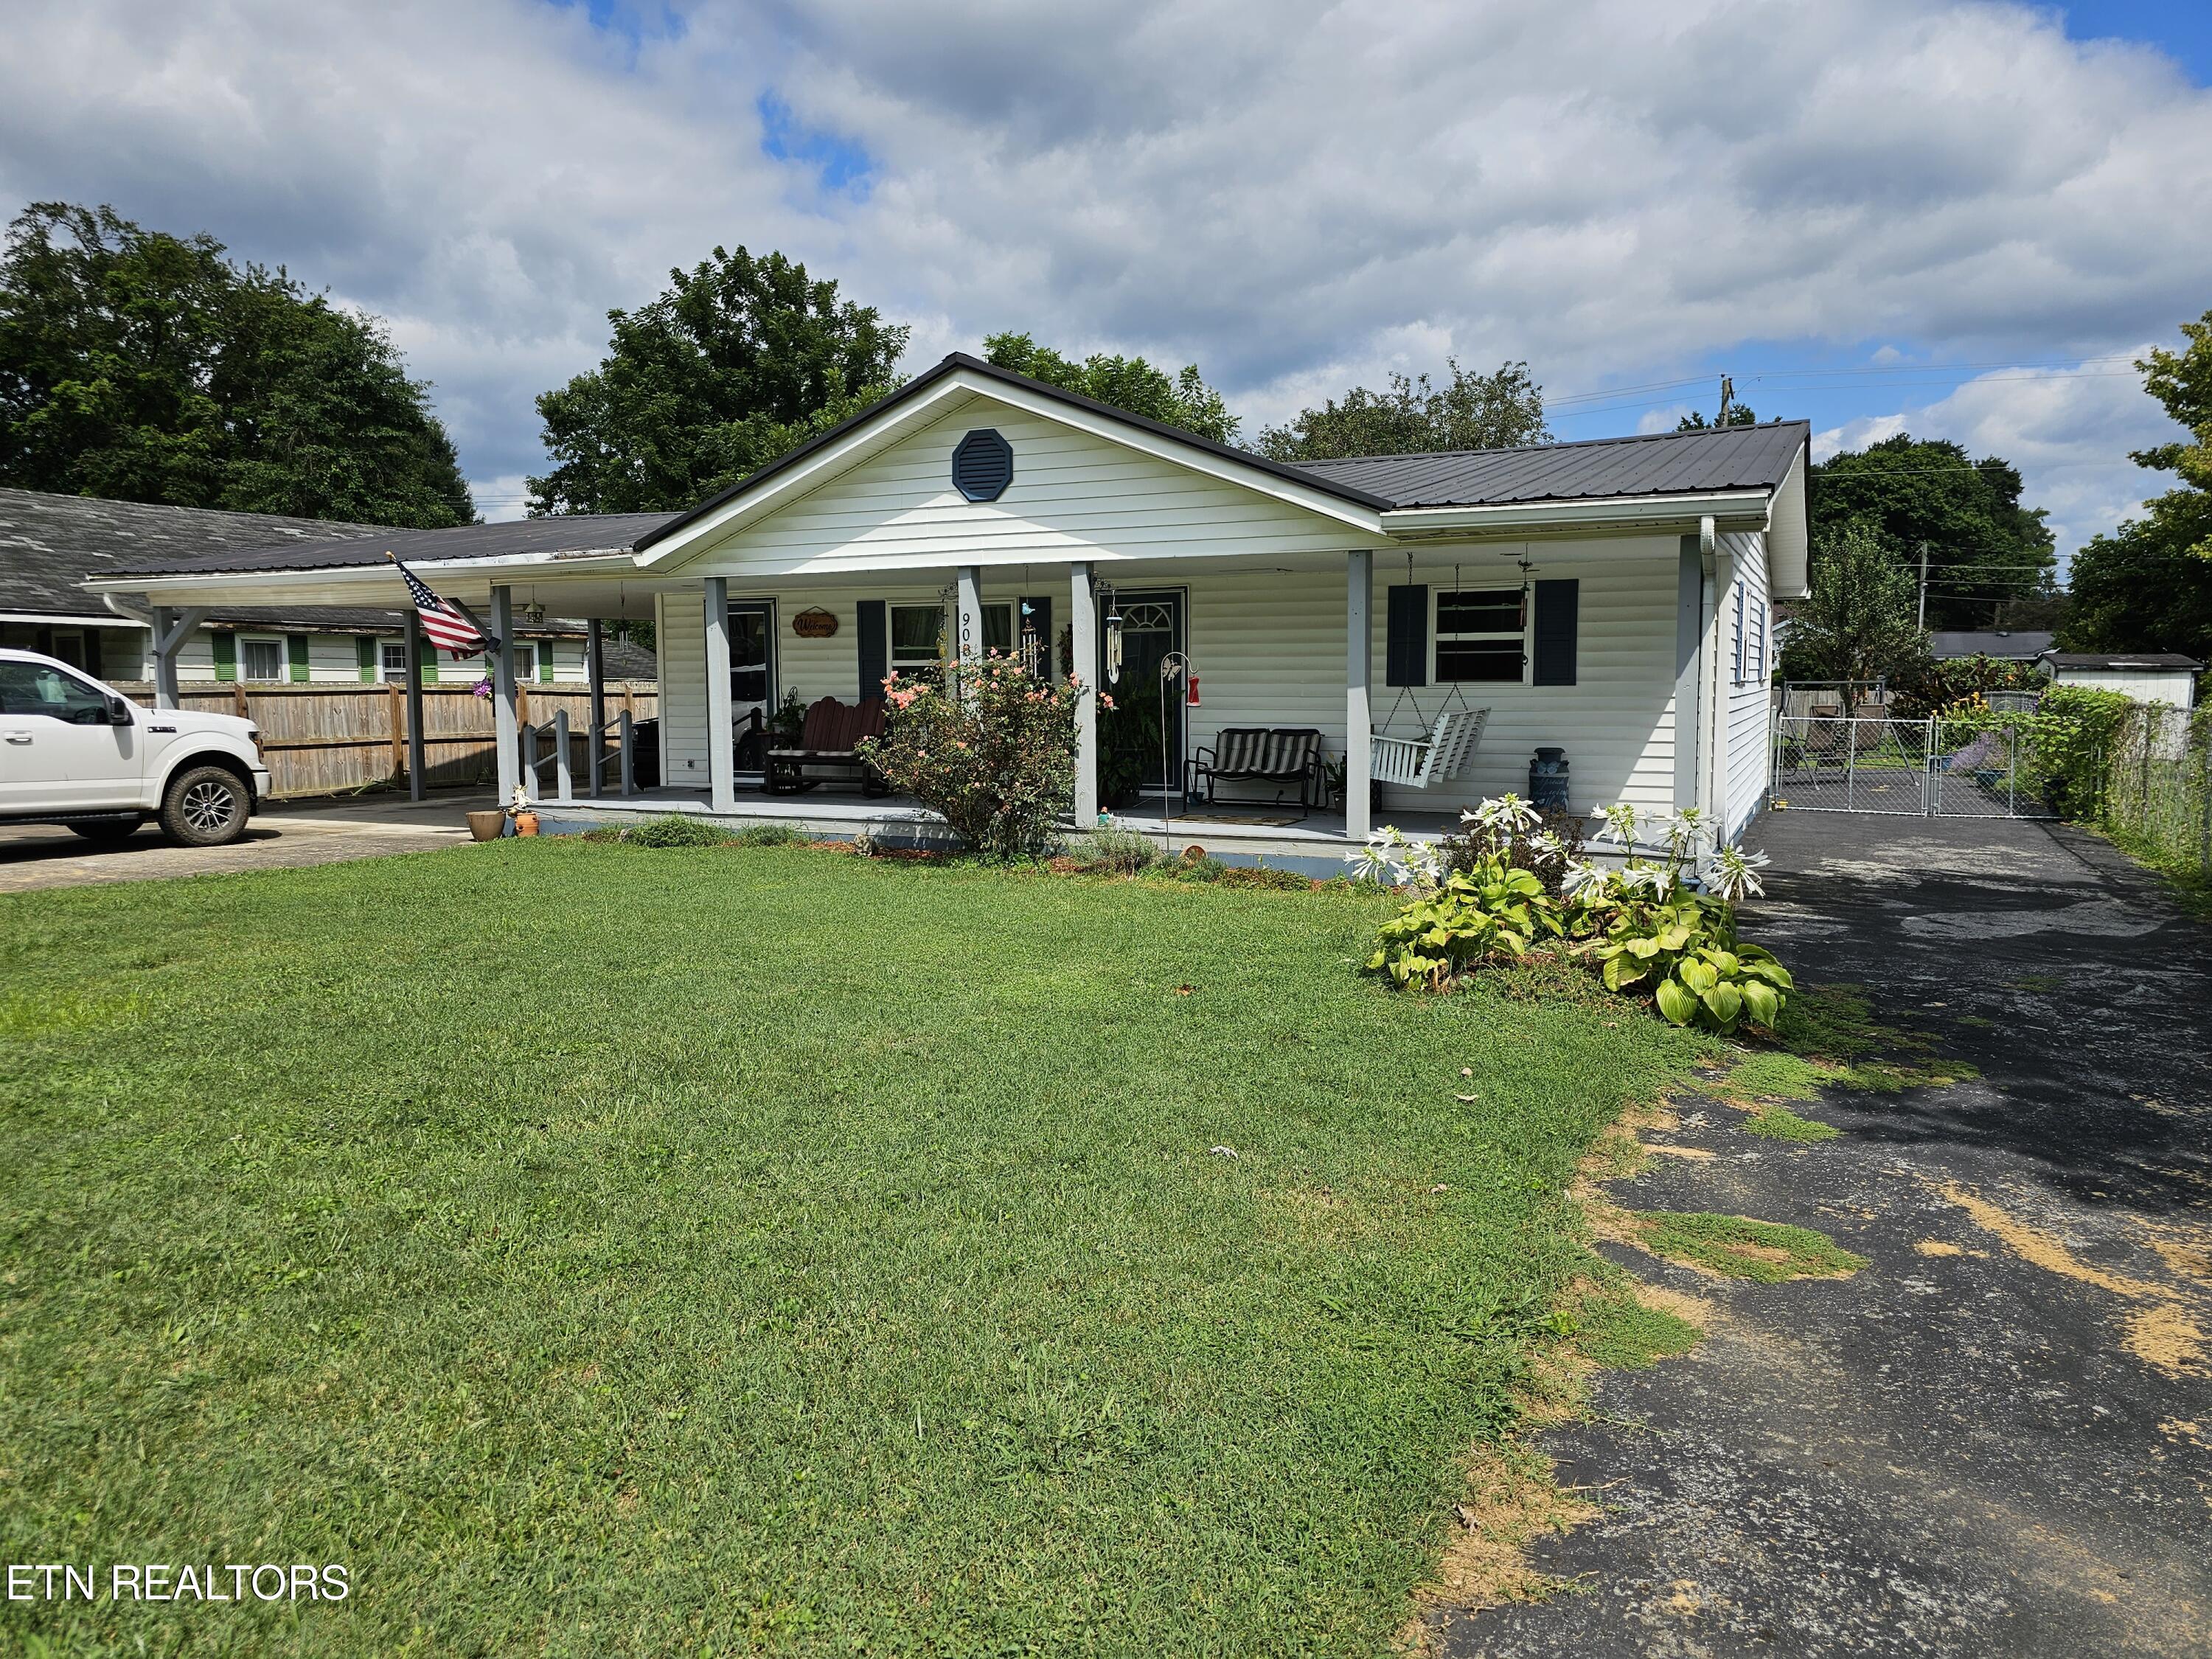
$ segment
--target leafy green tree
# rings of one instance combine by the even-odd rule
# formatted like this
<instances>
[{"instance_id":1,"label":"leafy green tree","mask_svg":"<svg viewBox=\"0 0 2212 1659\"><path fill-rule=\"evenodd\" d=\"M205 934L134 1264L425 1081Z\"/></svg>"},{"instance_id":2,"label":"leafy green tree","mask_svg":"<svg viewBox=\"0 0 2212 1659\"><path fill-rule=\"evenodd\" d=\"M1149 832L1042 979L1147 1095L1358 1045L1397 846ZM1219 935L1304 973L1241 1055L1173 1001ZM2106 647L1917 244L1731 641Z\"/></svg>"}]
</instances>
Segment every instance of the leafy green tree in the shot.
<instances>
[{"instance_id":1,"label":"leafy green tree","mask_svg":"<svg viewBox=\"0 0 2212 1659\"><path fill-rule=\"evenodd\" d=\"M1865 521L1853 521L1819 532L1813 550L1809 596L1790 608L1784 669L1787 678L1860 683L1910 673L1925 661L1929 641L1915 620L1916 579L1894 558L1877 531Z\"/></svg>"},{"instance_id":2,"label":"leafy green tree","mask_svg":"<svg viewBox=\"0 0 2212 1659\"><path fill-rule=\"evenodd\" d=\"M204 507L424 527L471 522L476 515L450 440L377 319L335 307L278 270L234 264L214 237L149 232L106 209L44 203L30 205L9 226L0 265L0 483L26 489Z\"/></svg>"},{"instance_id":3,"label":"leafy green tree","mask_svg":"<svg viewBox=\"0 0 2212 1659\"><path fill-rule=\"evenodd\" d=\"M1488 376L1462 369L1455 359L1448 361L1449 382L1439 389L1425 374L1414 380L1394 372L1386 392L1357 386L1319 409L1306 408L1285 426L1263 429L1257 447L1272 459L1293 462L1362 455L1507 448L1547 442L1552 435L1546 422L1541 386L1531 379L1526 362L1506 362Z\"/></svg>"},{"instance_id":4,"label":"leafy green tree","mask_svg":"<svg viewBox=\"0 0 2212 1659\"><path fill-rule=\"evenodd\" d=\"M1205 382L1196 364L1186 365L1174 379L1145 358L1095 354L1079 362L1036 342L1027 333L1002 332L988 337L984 343L988 361L996 366L1218 442L1234 443L1241 422L1229 412L1222 396Z\"/></svg>"},{"instance_id":5,"label":"leafy green tree","mask_svg":"<svg viewBox=\"0 0 2212 1659\"><path fill-rule=\"evenodd\" d=\"M2060 631L2061 642L2069 649L2096 651L2175 651L2212 661L2212 310L2198 321L2181 325L2188 345L2179 353L2157 349L2136 366L2145 373L2146 388L2190 434L2191 438L2134 453L2131 458L2148 469L2179 473L2182 485L2146 502L2143 518L2126 520L2112 536L2097 536L2075 555L2070 571L2071 603Z\"/></svg>"},{"instance_id":6,"label":"leafy green tree","mask_svg":"<svg viewBox=\"0 0 2212 1659\"><path fill-rule=\"evenodd\" d=\"M1928 547L1929 568L1928 620L1930 628L1989 627L1999 605L2009 599L2049 597L2056 591L2056 549L2042 509L2023 507L2021 475L2000 458L1974 460L1956 443L1896 435L1860 451L1842 453L1811 469L1808 509L1815 532L1856 522L1869 526L1899 562L1917 568L1923 543Z\"/></svg>"},{"instance_id":7,"label":"leafy green tree","mask_svg":"<svg viewBox=\"0 0 2212 1659\"><path fill-rule=\"evenodd\" d=\"M1675 429L1680 431L1707 430L1756 425L1758 418L1751 407L1741 404L1731 404L1724 417L1709 422L1700 411L1694 410L1680 418Z\"/></svg>"},{"instance_id":8,"label":"leafy green tree","mask_svg":"<svg viewBox=\"0 0 2212 1659\"><path fill-rule=\"evenodd\" d=\"M529 482L532 514L677 511L710 496L886 395L909 334L907 326L884 323L876 309L842 299L835 279L817 279L778 252L757 258L741 246L732 254L719 247L691 270L671 270L671 288L636 312L611 311L611 345L598 368L537 398L552 471Z\"/></svg>"}]
</instances>

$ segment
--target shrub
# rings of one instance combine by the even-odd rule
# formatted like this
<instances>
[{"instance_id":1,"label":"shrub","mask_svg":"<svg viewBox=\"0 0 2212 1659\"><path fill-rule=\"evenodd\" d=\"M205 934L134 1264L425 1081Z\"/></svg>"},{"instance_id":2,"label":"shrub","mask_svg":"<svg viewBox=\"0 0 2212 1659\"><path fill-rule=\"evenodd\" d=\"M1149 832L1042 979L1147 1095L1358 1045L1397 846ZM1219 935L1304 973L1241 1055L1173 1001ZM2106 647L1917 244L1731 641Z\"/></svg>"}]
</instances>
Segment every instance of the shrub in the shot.
<instances>
[{"instance_id":1,"label":"shrub","mask_svg":"<svg viewBox=\"0 0 2212 1659\"><path fill-rule=\"evenodd\" d=\"M1619 992L1649 986L1662 1016L1675 1025L1698 1024L1727 1035L1746 1022L1772 1030L1794 981L1770 951L1737 940L1733 905L1690 891L1679 885L1649 896L1625 896L1611 900L1604 932L1590 950L1607 988Z\"/></svg>"},{"instance_id":2,"label":"shrub","mask_svg":"<svg viewBox=\"0 0 2212 1659\"><path fill-rule=\"evenodd\" d=\"M1057 821L1073 803L1077 683L1048 685L1034 678L1018 659L994 653L981 660L948 664L942 685L902 680L895 673L884 682L890 706L886 736L861 741L857 750L892 786L937 813L970 850L1001 860L1038 857L1050 850Z\"/></svg>"},{"instance_id":3,"label":"shrub","mask_svg":"<svg viewBox=\"0 0 2212 1659\"><path fill-rule=\"evenodd\" d=\"M1540 937L1558 937L1564 931L1559 908L1534 872L1510 865L1502 854L1493 853L1480 860L1472 870L1451 872L1430 895L1409 904L1381 927L1379 945L1364 963L1367 971L1384 975L1400 987L1439 989L1462 972L1494 958L1519 959Z\"/></svg>"},{"instance_id":4,"label":"shrub","mask_svg":"<svg viewBox=\"0 0 2212 1659\"><path fill-rule=\"evenodd\" d=\"M653 848L690 848L725 845L731 838L722 829L684 814L670 814L635 825L623 833L623 839L630 844Z\"/></svg>"},{"instance_id":5,"label":"shrub","mask_svg":"<svg viewBox=\"0 0 2212 1659\"><path fill-rule=\"evenodd\" d=\"M1168 867L1169 878L1180 882L1197 884L1210 884L1219 880L1229 872L1230 867L1218 859L1198 848L1191 848Z\"/></svg>"},{"instance_id":6,"label":"shrub","mask_svg":"<svg viewBox=\"0 0 2212 1659\"><path fill-rule=\"evenodd\" d=\"M1161 848L1147 836L1137 830L1106 826L1075 838L1067 847L1067 854L1083 871L1133 875L1153 865L1162 857Z\"/></svg>"},{"instance_id":7,"label":"shrub","mask_svg":"<svg viewBox=\"0 0 2212 1659\"><path fill-rule=\"evenodd\" d=\"M767 823L749 825L739 830L731 839L738 845L755 848L790 845L805 841L807 837L797 826L781 823Z\"/></svg>"}]
</instances>

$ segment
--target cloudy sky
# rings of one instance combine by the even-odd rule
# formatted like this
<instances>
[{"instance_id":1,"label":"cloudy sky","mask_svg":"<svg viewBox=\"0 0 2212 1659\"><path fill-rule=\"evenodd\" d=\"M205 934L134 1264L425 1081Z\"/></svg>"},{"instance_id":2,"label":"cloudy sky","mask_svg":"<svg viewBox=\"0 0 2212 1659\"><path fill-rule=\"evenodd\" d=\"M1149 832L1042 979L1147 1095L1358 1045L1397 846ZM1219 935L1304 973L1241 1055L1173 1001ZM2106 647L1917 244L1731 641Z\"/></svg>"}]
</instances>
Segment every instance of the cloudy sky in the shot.
<instances>
[{"instance_id":1,"label":"cloudy sky","mask_svg":"<svg viewBox=\"0 0 2212 1659\"><path fill-rule=\"evenodd\" d=\"M526 473L543 469L532 397L598 361L608 307L638 305L717 244L781 248L915 328L908 370L1009 326L1061 346L1200 362L1249 430L1388 370L1526 358L1547 389L1562 438L1656 428L1714 401L1722 369L1760 415L1811 417L1824 452L1905 428L2014 459L2069 546L2112 523L2156 483L2124 455L2166 430L2127 360L2212 306L2212 11L2204 0L2095 0L2065 6L1962 0L1414 0L1383 3L913 1L386 0L352 6L287 0L15 0L0 59L0 200L104 201L151 228L201 230L385 317L450 425L487 516L519 514Z\"/></svg>"}]
</instances>

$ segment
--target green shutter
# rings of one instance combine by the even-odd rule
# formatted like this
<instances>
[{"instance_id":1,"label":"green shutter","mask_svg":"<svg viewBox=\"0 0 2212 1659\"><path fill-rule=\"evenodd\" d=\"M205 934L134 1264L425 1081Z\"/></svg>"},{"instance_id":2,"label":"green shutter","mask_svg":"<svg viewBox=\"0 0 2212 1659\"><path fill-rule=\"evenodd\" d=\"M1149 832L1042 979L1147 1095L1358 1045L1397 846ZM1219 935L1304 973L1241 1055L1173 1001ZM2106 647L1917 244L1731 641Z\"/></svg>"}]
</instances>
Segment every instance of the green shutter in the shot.
<instances>
[{"instance_id":1,"label":"green shutter","mask_svg":"<svg viewBox=\"0 0 2212 1659\"><path fill-rule=\"evenodd\" d=\"M438 662L436 647L427 636L417 635L417 648L420 681L425 686L438 684Z\"/></svg>"},{"instance_id":2,"label":"green shutter","mask_svg":"<svg viewBox=\"0 0 2212 1659\"><path fill-rule=\"evenodd\" d=\"M289 679L294 683L306 683L310 679L309 663L309 638L304 635L289 635L286 639Z\"/></svg>"},{"instance_id":3,"label":"green shutter","mask_svg":"<svg viewBox=\"0 0 2212 1659\"><path fill-rule=\"evenodd\" d=\"M210 634L216 680L219 682L235 682L238 678L237 659L237 636L234 631L218 630Z\"/></svg>"},{"instance_id":4,"label":"green shutter","mask_svg":"<svg viewBox=\"0 0 2212 1659\"><path fill-rule=\"evenodd\" d=\"M551 684L555 678L555 646L551 641L541 641L537 643L538 661L537 678L541 684Z\"/></svg>"},{"instance_id":5,"label":"green shutter","mask_svg":"<svg viewBox=\"0 0 2212 1659\"><path fill-rule=\"evenodd\" d=\"M379 641L374 636L356 635L356 653L360 681L365 684L375 684L379 678Z\"/></svg>"}]
</instances>

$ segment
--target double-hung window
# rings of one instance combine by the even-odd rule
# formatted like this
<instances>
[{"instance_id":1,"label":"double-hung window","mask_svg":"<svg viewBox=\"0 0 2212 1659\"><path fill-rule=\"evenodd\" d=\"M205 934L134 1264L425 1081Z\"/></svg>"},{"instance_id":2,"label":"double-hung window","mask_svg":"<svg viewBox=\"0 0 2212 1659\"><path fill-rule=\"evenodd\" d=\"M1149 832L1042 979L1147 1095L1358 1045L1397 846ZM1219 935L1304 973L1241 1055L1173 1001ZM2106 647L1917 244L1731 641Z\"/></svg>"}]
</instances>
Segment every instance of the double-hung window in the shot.
<instances>
[{"instance_id":1,"label":"double-hung window","mask_svg":"<svg viewBox=\"0 0 2212 1659\"><path fill-rule=\"evenodd\" d=\"M942 605L896 605L890 606L890 669L902 678L935 681L941 673L945 613Z\"/></svg>"},{"instance_id":2,"label":"double-hung window","mask_svg":"<svg viewBox=\"0 0 2212 1659\"><path fill-rule=\"evenodd\" d=\"M1436 632L1436 678L1438 683L1522 683L1525 671L1527 609L1522 588L1443 591L1437 594Z\"/></svg>"},{"instance_id":3,"label":"double-hung window","mask_svg":"<svg viewBox=\"0 0 2212 1659\"><path fill-rule=\"evenodd\" d=\"M1734 682L1740 684L1747 679L1747 646L1746 586L1741 578L1734 585L1735 634L1734 647Z\"/></svg>"},{"instance_id":4,"label":"double-hung window","mask_svg":"<svg viewBox=\"0 0 2212 1659\"><path fill-rule=\"evenodd\" d=\"M249 682L269 683L283 682L288 678L285 643L282 638L241 636L238 643L238 661L240 679Z\"/></svg>"},{"instance_id":5,"label":"double-hung window","mask_svg":"<svg viewBox=\"0 0 2212 1659\"><path fill-rule=\"evenodd\" d=\"M407 677L406 647L404 641L383 641L380 645L380 678L386 683L404 683Z\"/></svg>"}]
</instances>

